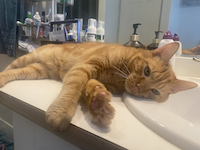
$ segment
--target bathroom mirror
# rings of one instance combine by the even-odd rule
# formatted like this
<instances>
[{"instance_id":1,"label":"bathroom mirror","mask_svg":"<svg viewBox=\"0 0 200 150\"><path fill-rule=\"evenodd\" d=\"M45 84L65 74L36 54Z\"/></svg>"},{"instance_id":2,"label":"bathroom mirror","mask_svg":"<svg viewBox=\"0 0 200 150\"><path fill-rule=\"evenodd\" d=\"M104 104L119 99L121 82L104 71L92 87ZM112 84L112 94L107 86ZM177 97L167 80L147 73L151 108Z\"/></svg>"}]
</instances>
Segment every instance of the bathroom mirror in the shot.
<instances>
[{"instance_id":1,"label":"bathroom mirror","mask_svg":"<svg viewBox=\"0 0 200 150\"><path fill-rule=\"evenodd\" d=\"M122 45L130 40L130 36L133 32L133 23L141 23L142 25L138 27L137 32L139 35L139 41L145 45L149 45L155 37L155 31L159 30L164 32L159 34L159 39L161 40L164 33L170 30L173 36L176 33L179 37L181 43L184 50L187 50L187 55L200 55L200 38L199 39L200 31L200 19L196 16L200 15L200 0L83 0L74 0L74 5L72 6L66 5L65 10L67 12L72 12L72 8L73 6L75 16L72 16L72 13L68 13L66 19L70 19L77 16L84 17L81 9L87 2L87 7L86 16L83 24L87 24L87 17L91 17L95 18L102 21L105 21L105 41L109 43L118 43ZM49 0L45 1L41 0L41 3L34 2L34 6L35 10L45 9L48 13L48 8L52 6L55 2L59 2L58 11L63 12L63 5L61 5L63 0ZM29 2L32 0L28 0Z\"/></svg>"},{"instance_id":2,"label":"bathroom mirror","mask_svg":"<svg viewBox=\"0 0 200 150\"><path fill-rule=\"evenodd\" d=\"M105 27L106 33L105 38L107 42L123 44L129 41L130 36L133 32L133 28L132 24L137 23L141 23L142 25L138 27L137 32L139 35L139 41L145 45L151 44L157 30L163 31L163 33L160 33L159 38L161 40L164 33L170 30L173 36L176 33L179 37L180 41L182 44L183 49L187 51L186 55L200 55L200 49L198 45L200 45L200 37L199 39L200 31L200 19L196 16L200 16L200 1L196 0L106 0L105 21Z\"/></svg>"},{"instance_id":3,"label":"bathroom mirror","mask_svg":"<svg viewBox=\"0 0 200 150\"><path fill-rule=\"evenodd\" d=\"M65 15L65 20L78 18L82 18L83 20L83 25L87 25L88 24L88 20L89 18L93 18L98 19L98 9L99 3L103 3L98 0L70 0L66 1L62 0L56 0L57 2L57 13L60 14L64 13Z\"/></svg>"}]
</instances>

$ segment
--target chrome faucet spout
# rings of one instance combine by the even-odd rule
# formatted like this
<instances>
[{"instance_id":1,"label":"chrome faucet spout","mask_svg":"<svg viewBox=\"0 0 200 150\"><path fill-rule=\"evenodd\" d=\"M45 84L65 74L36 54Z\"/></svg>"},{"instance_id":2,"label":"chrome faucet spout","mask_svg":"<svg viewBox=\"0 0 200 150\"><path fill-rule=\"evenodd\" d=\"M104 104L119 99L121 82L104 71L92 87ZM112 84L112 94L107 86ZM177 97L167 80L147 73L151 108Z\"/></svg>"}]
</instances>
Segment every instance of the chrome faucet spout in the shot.
<instances>
[{"instance_id":1,"label":"chrome faucet spout","mask_svg":"<svg viewBox=\"0 0 200 150\"><path fill-rule=\"evenodd\" d=\"M200 58L196 57L193 57L193 60L197 62L200 62Z\"/></svg>"}]
</instances>

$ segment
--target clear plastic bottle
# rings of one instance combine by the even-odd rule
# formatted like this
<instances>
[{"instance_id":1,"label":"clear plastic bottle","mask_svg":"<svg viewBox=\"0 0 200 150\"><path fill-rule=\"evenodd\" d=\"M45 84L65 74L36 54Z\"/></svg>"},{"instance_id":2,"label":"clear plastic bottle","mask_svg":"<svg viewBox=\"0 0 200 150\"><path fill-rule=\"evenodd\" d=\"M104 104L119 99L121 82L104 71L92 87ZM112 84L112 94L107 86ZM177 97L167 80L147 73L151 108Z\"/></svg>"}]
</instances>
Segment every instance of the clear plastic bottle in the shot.
<instances>
[{"instance_id":1,"label":"clear plastic bottle","mask_svg":"<svg viewBox=\"0 0 200 150\"><path fill-rule=\"evenodd\" d=\"M92 18L88 20L88 26L87 37L87 41L90 42L90 41L95 42L96 40L96 19L92 19Z\"/></svg>"},{"instance_id":2,"label":"clear plastic bottle","mask_svg":"<svg viewBox=\"0 0 200 150\"><path fill-rule=\"evenodd\" d=\"M98 25L96 39L98 42L104 43L105 39L104 41L105 36L105 32L104 23L103 21L98 21Z\"/></svg>"}]
</instances>

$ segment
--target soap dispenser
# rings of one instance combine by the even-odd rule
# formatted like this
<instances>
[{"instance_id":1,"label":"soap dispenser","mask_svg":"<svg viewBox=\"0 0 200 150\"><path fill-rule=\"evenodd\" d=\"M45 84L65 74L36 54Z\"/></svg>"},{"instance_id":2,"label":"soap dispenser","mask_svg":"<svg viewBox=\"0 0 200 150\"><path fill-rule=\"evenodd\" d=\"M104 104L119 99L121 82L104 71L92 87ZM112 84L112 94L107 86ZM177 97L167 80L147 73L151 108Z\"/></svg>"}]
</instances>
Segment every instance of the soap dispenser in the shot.
<instances>
[{"instance_id":1,"label":"soap dispenser","mask_svg":"<svg viewBox=\"0 0 200 150\"><path fill-rule=\"evenodd\" d=\"M159 33L161 32L162 34L162 31L155 31L155 34L156 36L153 40L151 44L147 46L147 49L150 50L154 50L158 48L159 42Z\"/></svg>"},{"instance_id":2,"label":"soap dispenser","mask_svg":"<svg viewBox=\"0 0 200 150\"><path fill-rule=\"evenodd\" d=\"M137 26L142 24L138 23L137 24L133 24L134 32L130 37L130 41L124 44L124 46L130 47L141 48L145 49L145 46L140 42L139 41L139 36L136 32L136 29L139 27Z\"/></svg>"}]
</instances>

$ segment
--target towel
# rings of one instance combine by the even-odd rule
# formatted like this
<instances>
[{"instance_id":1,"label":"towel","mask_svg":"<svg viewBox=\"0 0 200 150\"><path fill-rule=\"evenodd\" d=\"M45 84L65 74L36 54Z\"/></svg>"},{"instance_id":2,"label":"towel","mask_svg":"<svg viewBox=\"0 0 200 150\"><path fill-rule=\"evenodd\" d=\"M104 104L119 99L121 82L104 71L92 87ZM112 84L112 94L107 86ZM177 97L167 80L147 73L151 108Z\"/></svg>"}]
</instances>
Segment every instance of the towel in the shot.
<instances>
[{"instance_id":1,"label":"towel","mask_svg":"<svg viewBox=\"0 0 200 150\"><path fill-rule=\"evenodd\" d=\"M8 150L14 150L14 146L13 142L8 139L6 135L2 132L0 132L0 150L5 150L3 149Z\"/></svg>"},{"instance_id":2,"label":"towel","mask_svg":"<svg viewBox=\"0 0 200 150\"><path fill-rule=\"evenodd\" d=\"M17 20L24 21L24 0L1 0L0 9L0 53L2 54L6 54L11 57L16 57L16 51L15 53L16 48L17 36L17 29L16 22Z\"/></svg>"}]
</instances>

